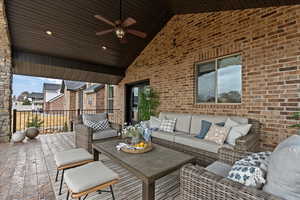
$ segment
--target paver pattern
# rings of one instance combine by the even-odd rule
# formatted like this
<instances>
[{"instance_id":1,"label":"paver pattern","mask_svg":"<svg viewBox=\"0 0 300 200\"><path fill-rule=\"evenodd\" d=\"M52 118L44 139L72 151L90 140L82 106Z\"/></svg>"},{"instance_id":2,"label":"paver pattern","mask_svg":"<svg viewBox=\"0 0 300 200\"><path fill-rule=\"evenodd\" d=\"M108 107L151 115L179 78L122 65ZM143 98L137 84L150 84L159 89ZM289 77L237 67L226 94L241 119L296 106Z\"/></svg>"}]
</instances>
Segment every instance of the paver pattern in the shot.
<instances>
[{"instance_id":1,"label":"paver pattern","mask_svg":"<svg viewBox=\"0 0 300 200\"><path fill-rule=\"evenodd\" d=\"M30 140L26 140L25 142L16 144L0 143L0 200L56 200L50 179L50 171L46 163L46 159L53 156L53 152L60 150L72 148L74 147L74 142L73 144L74 137L73 133L60 133L62 134L48 135L41 135L36 138L38 139Z\"/></svg>"}]
</instances>

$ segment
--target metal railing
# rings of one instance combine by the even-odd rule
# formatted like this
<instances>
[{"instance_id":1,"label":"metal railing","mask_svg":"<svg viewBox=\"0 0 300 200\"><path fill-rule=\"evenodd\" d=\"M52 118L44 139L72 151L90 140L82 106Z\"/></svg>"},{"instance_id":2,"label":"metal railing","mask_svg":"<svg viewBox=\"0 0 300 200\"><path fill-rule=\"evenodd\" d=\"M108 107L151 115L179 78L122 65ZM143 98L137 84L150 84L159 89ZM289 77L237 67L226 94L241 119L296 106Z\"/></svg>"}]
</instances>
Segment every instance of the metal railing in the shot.
<instances>
[{"instance_id":1,"label":"metal railing","mask_svg":"<svg viewBox=\"0 0 300 200\"><path fill-rule=\"evenodd\" d=\"M103 113L104 112L108 113L108 118L110 122L119 123L120 109L107 110L109 109L87 109L85 110L79 109L77 110L57 110L37 111L33 110L31 111L13 110L12 115L12 128L13 132L26 130L26 128L34 126L39 128L41 134L55 133L73 131L73 126L79 115L86 113L89 114Z\"/></svg>"}]
</instances>

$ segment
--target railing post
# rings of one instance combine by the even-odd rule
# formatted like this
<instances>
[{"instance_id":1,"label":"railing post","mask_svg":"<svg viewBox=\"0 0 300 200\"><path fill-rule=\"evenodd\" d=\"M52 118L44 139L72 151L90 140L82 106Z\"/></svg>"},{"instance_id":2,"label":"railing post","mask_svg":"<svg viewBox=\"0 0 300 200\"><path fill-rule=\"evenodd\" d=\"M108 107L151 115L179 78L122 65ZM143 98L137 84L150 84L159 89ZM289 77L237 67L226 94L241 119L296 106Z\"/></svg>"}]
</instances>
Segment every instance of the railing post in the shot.
<instances>
[{"instance_id":1,"label":"railing post","mask_svg":"<svg viewBox=\"0 0 300 200\"><path fill-rule=\"evenodd\" d=\"M12 118L13 116L13 121L12 132L15 133L16 131L16 122L17 124L16 119L16 111L18 110L14 109L13 108L13 113Z\"/></svg>"}]
</instances>

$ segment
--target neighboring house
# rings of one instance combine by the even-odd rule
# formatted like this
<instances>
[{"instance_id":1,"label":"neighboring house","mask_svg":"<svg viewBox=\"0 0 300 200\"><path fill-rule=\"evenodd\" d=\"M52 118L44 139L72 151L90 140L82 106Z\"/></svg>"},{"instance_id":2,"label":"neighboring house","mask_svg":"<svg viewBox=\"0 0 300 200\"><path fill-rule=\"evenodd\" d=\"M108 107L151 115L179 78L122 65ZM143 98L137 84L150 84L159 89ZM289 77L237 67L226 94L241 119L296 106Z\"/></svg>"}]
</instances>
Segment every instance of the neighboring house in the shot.
<instances>
[{"instance_id":1,"label":"neighboring house","mask_svg":"<svg viewBox=\"0 0 300 200\"><path fill-rule=\"evenodd\" d=\"M87 89L86 88L86 84L85 82L75 81L70 81L64 80L61 86L60 91L60 92L64 94L64 109L67 110L74 110L83 109L83 90Z\"/></svg>"},{"instance_id":2,"label":"neighboring house","mask_svg":"<svg viewBox=\"0 0 300 200\"><path fill-rule=\"evenodd\" d=\"M95 111L100 112L104 111L105 107L105 85L103 84L91 83L87 83L87 87L84 91L83 104L83 109L86 110L97 110Z\"/></svg>"},{"instance_id":3,"label":"neighboring house","mask_svg":"<svg viewBox=\"0 0 300 200\"><path fill-rule=\"evenodd\" d=\"M43 93L33 92L28 95L28 99L31 101L32 105L32 110L41 110L43 108L44 100L43 102L44 98L44 94Z\"/></svg>"},{"instance_id":4,"label":"neighboring house","mask_svg":"<svg viewBox=\"0 0 300 200\"><path fill-rule=\"evenodd\" d=\"M50 110L49 109L49 101L60 94L61 85L60 84L44 83L43 88L44 101L44 105L43 109L46 111Z\"/></svg>"},{"instance_id":5,"label":"neighboring house","mask_svg":"<svg viewBox=\"0 0 300 200\"><path fill-rule=\"evenodd\" d=\"M55 97L51 99L47 102L49 112L50 111L60 111L64 110L64 94L60 94Z\"/></svg>"}]
</instances>

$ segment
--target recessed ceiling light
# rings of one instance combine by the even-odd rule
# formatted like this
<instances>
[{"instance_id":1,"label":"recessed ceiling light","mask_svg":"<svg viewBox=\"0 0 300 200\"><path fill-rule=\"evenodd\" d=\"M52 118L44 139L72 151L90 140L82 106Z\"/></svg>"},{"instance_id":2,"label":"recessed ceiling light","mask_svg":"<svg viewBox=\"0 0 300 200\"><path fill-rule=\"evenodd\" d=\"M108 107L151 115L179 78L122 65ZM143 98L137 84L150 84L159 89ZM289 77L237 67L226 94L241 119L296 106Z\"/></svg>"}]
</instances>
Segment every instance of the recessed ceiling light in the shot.
<instances>
[{"instance_id":1,"label":"recessed ceiling light","mask_svg":"<svg viewBox=\"0 0 300 200\"><path fill-rule=\"evenodd\" d=\"M47 29L46 34L51 35L52 35L52 32L48 30Z\"/></svg>"},{"instance_id":2,"label":"recessed ceiling light","mask_svg":"<svg viewBox=\"0 0 300 200\"><path fill-rule=\"evenodd\" d=\"M102 46L102 50L107 50L107 47L106 46Z\"/></svg>"}]
</instances>

